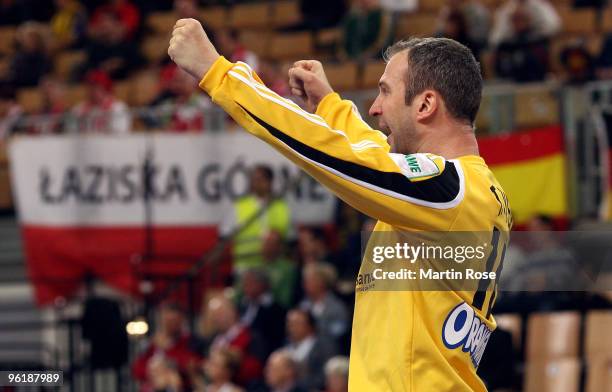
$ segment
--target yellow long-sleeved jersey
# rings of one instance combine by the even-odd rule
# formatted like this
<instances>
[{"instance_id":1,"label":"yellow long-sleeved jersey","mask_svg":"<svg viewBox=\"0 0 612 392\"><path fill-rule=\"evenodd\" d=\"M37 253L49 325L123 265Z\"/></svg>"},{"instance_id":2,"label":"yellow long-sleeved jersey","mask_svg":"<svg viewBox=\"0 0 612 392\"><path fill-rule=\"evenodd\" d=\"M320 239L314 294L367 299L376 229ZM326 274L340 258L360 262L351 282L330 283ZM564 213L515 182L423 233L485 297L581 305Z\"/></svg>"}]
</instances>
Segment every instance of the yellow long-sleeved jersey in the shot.
<instances>
[{"instance_id":1,"label":"yellow long-sleeved jersey","mask_svg":"<svg viewBox=\"0 0 612 392\"><path fill-rule=\"evenodd\" d=\"M353 207L378 220L375 231L434 231L438 232L459 231L487 232L492 245L488 255L487 269L499 272L511 224L508 204L502 190L481 157L466 156L450 160L431 154L415 154L407 155L391 153L384 134L369 127L360 117L353 104L332 93L323 99L315 114L308 113L291 101L279 96L266 87L248 65L241 63L234 64L221 57L201 80L200 86L246 130L271 145ZM487 389L476 374L476 368L495 322L491 314L495 291L492 285L479 286L479 291L387 291L367 290L363 278L371 267L371 262L364 258L357 283L350 362L349 390L369 392L388 391L481 391Z\"/></svg>"}]
</instances>

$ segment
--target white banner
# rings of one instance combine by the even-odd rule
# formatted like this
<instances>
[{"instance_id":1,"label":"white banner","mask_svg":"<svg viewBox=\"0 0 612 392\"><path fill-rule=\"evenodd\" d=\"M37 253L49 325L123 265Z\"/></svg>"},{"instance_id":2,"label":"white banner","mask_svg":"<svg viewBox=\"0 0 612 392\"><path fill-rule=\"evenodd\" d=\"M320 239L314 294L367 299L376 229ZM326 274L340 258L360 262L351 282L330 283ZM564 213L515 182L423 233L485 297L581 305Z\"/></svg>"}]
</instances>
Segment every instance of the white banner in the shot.
<instances>
[{"instance_id":1,"label":"white banner","mask_svg":"<svg viewBox=\"0 0 612 392\"><path fill-rule=\"evenodd\" d=\"M275 190L286 197L292 208L293 220L298 223L309 224L327 223L333 218L334 196L267 145L252 136L238 133L232 134L179 135L178 134L135 134L124 137L100 136L50 136L15 139L10 146L10 156L13 190L22 223L29 224L59 226L127 226L142 225L146 218L145 197L149 193L151 218L154 225L171 226L175 225L186 226L217 225L231 206L231 202L248 191L248 171L255 163L269 164L275 170ZM146 192L146 178L150 179L150 192Z\"/></svg>"}]
</instances>

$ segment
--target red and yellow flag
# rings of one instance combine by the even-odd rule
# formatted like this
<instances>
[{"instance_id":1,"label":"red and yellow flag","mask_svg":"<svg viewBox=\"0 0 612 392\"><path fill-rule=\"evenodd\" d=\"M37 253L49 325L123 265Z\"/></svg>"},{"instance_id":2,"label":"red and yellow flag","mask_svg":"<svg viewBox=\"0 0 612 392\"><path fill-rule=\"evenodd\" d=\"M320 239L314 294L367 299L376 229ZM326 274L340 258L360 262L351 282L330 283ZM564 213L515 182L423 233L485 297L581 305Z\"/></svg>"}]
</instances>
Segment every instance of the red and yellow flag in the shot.
<instances>
[{"instance_id":1,"label":"red and yellow flag","mask_svg":"<svg viewBox=\"0 0 612 392\"><path fill-rule=\"evenodd\" d=\"M566 183L567 173L562 130L559 125L495 136L479 138L479 146L481 154L503 187L510 201L515 221L519 225L525 222L535 215L542 214L555 218L568 218L568 208Z\"/></svg>"}]
</instances>

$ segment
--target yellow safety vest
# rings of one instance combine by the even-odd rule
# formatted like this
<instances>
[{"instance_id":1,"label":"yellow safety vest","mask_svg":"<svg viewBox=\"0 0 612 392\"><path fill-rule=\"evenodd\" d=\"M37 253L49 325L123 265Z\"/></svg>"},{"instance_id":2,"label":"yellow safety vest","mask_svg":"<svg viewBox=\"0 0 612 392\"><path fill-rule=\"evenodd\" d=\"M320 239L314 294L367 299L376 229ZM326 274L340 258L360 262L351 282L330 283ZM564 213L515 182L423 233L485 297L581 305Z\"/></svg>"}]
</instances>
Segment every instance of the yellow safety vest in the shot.
<instances>
[{"instance_id":1,"label":"yellow safety vest","mask_svg":"<svg viewBox=\"0 0 612 392\"><path fill-rule=\"evenodd\" d=\"M253 217L258 214L262 206L255 196L249 195L237 200L234 205L237 222L237 227L240 227L250 220L253 220L238 233L234 239L234 243L232 252L234 260L234 268L238 270L242 270L250 267L262 265L263 260L261 255L263 240L266 233L271 230L278 231L284 238L287 235L290 223L290 214L288 206L284 200L278 199L273 200L264 212L260 214L254 221Z\"/></svg>"}]
</instances>

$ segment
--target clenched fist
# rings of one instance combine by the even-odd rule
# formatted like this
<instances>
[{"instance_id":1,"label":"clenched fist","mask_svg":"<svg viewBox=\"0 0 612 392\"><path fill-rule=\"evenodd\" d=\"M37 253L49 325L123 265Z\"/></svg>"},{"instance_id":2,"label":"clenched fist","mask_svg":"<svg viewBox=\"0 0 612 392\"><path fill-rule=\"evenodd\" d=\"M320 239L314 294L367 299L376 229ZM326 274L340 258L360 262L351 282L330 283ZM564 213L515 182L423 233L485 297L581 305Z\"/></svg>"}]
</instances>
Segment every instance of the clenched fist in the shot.
<instances>
[{"instance_id":1,"label":"clenched fist","mask_svg":"<svg viewBox=\"0 0 612 392\"><path fill-rule=\"evenodd\" d=\"M169 45L168 54L173 61L181 68L198 80L202 78L212 65L220 56L206 34L200 22L194 19L180 19L175 23Z\"/></svg>"},{"instance_id":2,"label":"clenched fist","mask_svg":"<svg viewBox=\"0 0 612 392\"><path fill-rule=\"evenodd\" d=\"M302 60L295 63L289 71L289 84L292 94L304 98L309 111L314 112L321 100L333 90L327 79L321 63L315 60Z\"/></svg>"}]
</instances>

